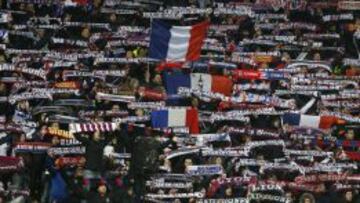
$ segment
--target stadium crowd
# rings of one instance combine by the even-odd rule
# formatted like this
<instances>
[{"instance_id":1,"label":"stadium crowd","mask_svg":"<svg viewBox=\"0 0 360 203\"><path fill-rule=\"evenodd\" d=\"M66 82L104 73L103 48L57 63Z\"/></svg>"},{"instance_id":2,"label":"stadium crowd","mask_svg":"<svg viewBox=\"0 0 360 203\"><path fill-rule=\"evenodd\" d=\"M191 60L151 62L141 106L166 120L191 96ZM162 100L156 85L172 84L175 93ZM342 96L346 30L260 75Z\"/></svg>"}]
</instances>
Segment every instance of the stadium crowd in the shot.
<instances>
[{"instance_id":1,"label":"stadium crowd","mask_svg":"<svg viewBox=\"0 0 360 203\"><path fill-rule=\"evenodd\" d=\"M291 203L359 203L360 176L358 167L360 158L360 115L360 54L358 44L360 40L360 1L282 0L136 0L132 1L110 0L1 0L0 24L0 202L21 203L35 202L48 203L131 203L151 202L160 203ZM190 36L197 34L194 30L198 25L203 33L195 36L201 43L188 42L188 54L176 60L189 34L176 34L177 30L190 29ZM168 29L172 29L170 42L166 41ZM164 48L169 49L163 57Z\"/></svg>"}]
</instances>

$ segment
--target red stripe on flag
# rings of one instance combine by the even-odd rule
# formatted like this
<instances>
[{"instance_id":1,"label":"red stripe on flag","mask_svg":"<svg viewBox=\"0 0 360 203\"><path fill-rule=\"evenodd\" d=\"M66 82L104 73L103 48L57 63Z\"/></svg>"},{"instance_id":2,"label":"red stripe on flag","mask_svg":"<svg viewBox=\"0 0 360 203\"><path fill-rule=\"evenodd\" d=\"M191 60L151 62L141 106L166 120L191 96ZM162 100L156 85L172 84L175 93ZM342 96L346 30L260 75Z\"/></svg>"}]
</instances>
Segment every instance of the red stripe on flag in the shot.
<instances>
[{"instance_id":1,"label":"red stripe on flag","mask_svg":"<svg viewBox=\"0 0 360 203\"><path fill-rule=\"evenodd\" d=\"M166 69L181 69L183 65L183 62L164 62L160 63L156 68L156 71L162 71Z\"/></svg>"},{"instance_id":2,"label":"red stripe on flag","mask_svg":"<svg viewBox=\"0 0 360 203\"><path fill-rule=\"evenodd\" d=\"M346 154L349 159L353 161L360 161L360 153L355 151L356 152L349 151L345 151Z\"/></svg>"},{"instance_id":3,"label":"red stripe on flag","mask_svg":"<svg viewBox=\"0 0 360 203\"><path fill-rule=\"evenodd\" d=\"M192 26L192 28L190 31L190 37L188 49L186 59L188 61L194 61L199 59L200 58L201 48L203 46L204 40L206 36L207 30L209 26L209 22L207 21L200 23Z\"/></svg>"},{"instance_id":4,"label":"red stripe on flag","mask_svg":"<svg viewBox=\"0 0 360 203\"><path fill-rule=\"evenodd\" d=\"M230 96L232 93L233 87L233 83L230 79L225 76L212 76L212 84L211 88L212 92L215 92L223 94L227 96Z\"/></svg>"},{"instance_id":5,"label":"red stripe on flag","mask_svg":"<svg viewBox=\"0 0 360 203\"><path fill-rule=\"evenodd\" d=\"M322 116L321 115L320 120L319 128L324 129L330 129L335 123L336 125L337 120L338 119L334 116Z\"/></svg>"},{"instance_id":6,"label":"red stripe on flag","mask_svg":"<svg viewBox=\"0 0 360 203\"><path fill-rule=\"evenodd\" d=\"M198 134L200 132L199 128L198 113L197 109L192 108L188 108L186 112L186 125L189 129L189 132L192 134Z\"/></svg>"}]
</instances>

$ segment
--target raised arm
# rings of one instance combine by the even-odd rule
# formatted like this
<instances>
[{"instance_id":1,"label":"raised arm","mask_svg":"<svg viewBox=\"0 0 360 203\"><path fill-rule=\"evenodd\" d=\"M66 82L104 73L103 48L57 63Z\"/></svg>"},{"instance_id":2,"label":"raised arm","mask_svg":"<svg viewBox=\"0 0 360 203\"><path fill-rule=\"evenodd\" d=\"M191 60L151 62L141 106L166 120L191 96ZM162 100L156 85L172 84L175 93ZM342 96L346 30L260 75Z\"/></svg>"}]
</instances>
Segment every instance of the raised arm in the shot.
<instances>
[{"instance_id":1,"label":"raised arm","mask_svg":"<svg viewBox=\"0 0 360 203\"><path fill-rule=\"evenodd\" d=\"M88 145L90 141L89 138L87 138L77 133L74 133L74 137L83 144L86 145Z\"/></svg>"}]
</instances>

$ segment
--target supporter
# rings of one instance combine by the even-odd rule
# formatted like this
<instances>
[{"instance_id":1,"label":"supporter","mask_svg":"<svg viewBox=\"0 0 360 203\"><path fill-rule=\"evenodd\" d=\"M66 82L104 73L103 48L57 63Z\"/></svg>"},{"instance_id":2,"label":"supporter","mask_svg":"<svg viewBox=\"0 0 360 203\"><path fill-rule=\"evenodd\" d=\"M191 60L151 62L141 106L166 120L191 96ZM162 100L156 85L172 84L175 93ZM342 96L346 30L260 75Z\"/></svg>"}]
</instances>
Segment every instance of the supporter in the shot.
<instances>
[{"instance_id":1,"label":"supporter","mask_svg":"<svg viewBox=\"0 0 360 203\"><path fill-rule=\"evenodd\" d=\"M360 4L356 1L285 1L253 0L249 1L213 0L149 1L81 0L51 1L44 0L1 0L0 24L0 202L67 202L71 203L112 202L116 203L165 202L187 203L232 202L250 203L255 202L300 203L359 202L359 99L360 66L359 53Z\"/></svg>"}]
</instances>

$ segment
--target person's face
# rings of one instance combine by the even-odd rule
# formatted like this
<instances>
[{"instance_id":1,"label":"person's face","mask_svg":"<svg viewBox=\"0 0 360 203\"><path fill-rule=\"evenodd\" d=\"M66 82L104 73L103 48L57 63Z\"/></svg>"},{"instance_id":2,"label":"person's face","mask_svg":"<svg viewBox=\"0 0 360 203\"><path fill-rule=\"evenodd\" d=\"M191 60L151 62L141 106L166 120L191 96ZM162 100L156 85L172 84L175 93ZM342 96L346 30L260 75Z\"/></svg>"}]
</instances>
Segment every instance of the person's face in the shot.
<instances>
[{"instance_id":1,"label":"person's face","mask_svg":"<svg viewBox=\"0 0 360 203\"><path fill-rule=\"evenodd\" d=\"M321 60L321 57L319 53L315 53L313 58L314 58L315 61L317 61Z\"/></svg>"},{"instance_id":2,"label":"person's face","mask_svg":"<svg viewBox=\"0 0 360 203\"><path fill-rule=\"evenodd\" d=\"M286 62L290 60L290 55L288 53L284 53L282 57L282 61L285 61Z\"/></svg>"},{"instance_id":3,"label":"person's face","mask_svg":"<svg viewBox=\"0 0 360 203\"><path fill-rule=\"evenodd\" d=\"M100 133L101 132L97 131L95 133L94 131L93 137L94 141L99 141L101 137L100 138Z\"/></svg>"},{"instance_id":4,"label":"person's face","mask_svg":"<svg viewBox=\"0 0 360 203\"><path fill-rule=\"evenodd\" d=\"M141 109L137 109L135 112L136 116L143 116L144 115L144 111Z\"/></svg>"},{"instance_id":5,"label":"person's face","mask_svg":"<svg viewBox=\"0 0 360 203\"><path fill-rule=\"evenodd\" d=\"M227 188L225 192L226 196L232 196L232 188L230 187L228 188Z\"/></svg>"},{"instance_id":6,"label":"person's face","mask_svg":"<svg viewBox=\"0 0 360 203\"><path fill-rule=\"evenodd\" d=\"M133 191L131 187L127 192L129 196L132 196L133 195Z\"/></svg>"},{"instance_id":7,"label":"person's face","mask_svg":"<svg viewBox=\"0 0 360 203\"><path fill-rule=\"evenodd\" d=\"M304 201L304 203L312 203L310 198L305 198Z\"/></svg>"},{"instance_id":8,"label":"person's face","mask_svg":"<svg viewBox=\"0 0 360 203\"><path fill-rule=\"evenodd\" d=\"M22 134L20 137L19 141L21 142L25 142L26 141L26 137L25 134Z\"/></svg>"},{"instance_id":9,"label":"person's face","mask_svg":"<svg viewBox=\"0 0 360 203\"><path fill-rule=\"evenodd\" d=\"M58 145L60 142L59 138L56 136L54 136L52 140L52 144L54 145Z\"/></svg>"},{"instance_id":10,"label":"person's face","mask_svg":"<svg viewBox=\"0 0 360 203\"><path fill-rule=\"evenodd\" d=\"M258 160L264 160L264 156L263 155L259 155L255 158Z\"/></svg>"},{"instance_id":11,"label":"person's face","mask_svg":"<svg viewBox=\"0 0 360 203\"><path fill-rule=\"evenodd\" d=\"M219 157L217 157L215 161L216 164L221 165L222 165L222 159Z\"/></svg>"},{"instance_id":12,"label":"person's face","mask_svg":"<svg viewBox=\"0 0 360 203\"><path fill-rule=\"evenodd\" d=\"M121 170L120 174L123 176L126 176L128 174L128 170L127 167L125 167Z\"/></svg>"},{"instance_id":13,"label":"person's face","mask_svg":"<svg viewBox=\"0 0 360 203\"><path fill-rule=\"evenodd\" d=\"M0 55L0 62L5 63L5 56L4 55ZM6 41L5 43L7 43Z\"/></svg>"},{"instance_id":14,"label":"person's face","mask_svg":"<svg viewBox=\"0 0 360 203\"><path fill-rule=\"evenodd\" d=\"M192 166L193 164L192 160L190 159L186 159L184 163L185 167Z\"/></svg>"},{"instance_id":15,"label":"person's face","mask_svg":"<svg viewBox=\"0 0 360 203\"><path fill-rule=\"evenodd\" d=\"M61 78L61 76L60 72L56 72L55 75L56 80L57 79Z\"/></svg>"},{"instance_id":16,"label":"person's face","mask_svg":"<svg viewBox=\"0 0 360 203\"><path fill-rule=\"evenodd\" d=\"M345 199L348 201L352 201L353 197L353 195L351 191L347 191L345 194Z\"/></svg>"},{"instance_id":17,"label":"person's face","mask_svg":"<svg viewBox=\"0 0 360 203\"><path fill-rule=\"evenodd\" d=\"M94 0L94 5L96 8L100 7L101 3L101 0Z\"/></svg>"},{"instance_id":18,"label":"person's face","mask_svg":"<svg viewBox=\"0 0 360 203\"><path fill-rule=\"evenodd\" d=\"M355 135L354 134L354 130L349 130L346 134L346 138L349 140L353 140Z\"/></svg>"},{"instance_id":19,"label":"person's face","mask_svg":"<svg viewBox=\"0 0 360 203\"><path fill-rule=\"evenodd\" d=\"M88 38L90 37L90 32L89 28L84 28L81 33L81 36L87 39Z\"/></svg>"},{"instance_id":20,"label":"person's face","mask_svg":"<svg viewBox=\"0 0 360 203\"><path fill-rule=\"evenodd\" d=\"M0 92L5 92L6 91L6 87L4 83L0 83Z\"/></svg>"},{"instance_id":21,"label":"person's face","mask_svg":"<svg viewBox=\"0 0 360 203\"><path fill-rule=\"evenodd\" d=\"M115 14L111 14L110 18L110 22L115 22L116 20L117 19Z\"/></svg>"},{"instance_id":22,"label":"person's face","mask_svg":"<svg viewBox=\"0 0 360 203\"><path fill-rule=\"evenodd\" d=\"M23 4L20 4L19 9L20 10L24 10L25 8L25 4L21 3Z\"/></svg>"},{"instance_id":23,"label":"person's face","mask_svg":"<svg viewBox=\"0 0 360 203\"><path fill-rule=\"evenodd\" d=\"M274 127L279 128L280 126L280 121L279 120L275 120L274 123Z\"/></svg>"},{"instance_id":24,"label":"person's face","mask_svg":"<svg viewBox=\"0 0 360 203\"><path fill-rule=\"evenodd\" d=\"M153 82L157 84L161 84L161 80L162 82L161 77L158 73L154 78L153 81Z\"/></svg>"},{"instance_id":25,"label":"person's face","mask_svg":"<svg viewBox=\"0 0 360 203\"><path fill-rule=\"evenodd\" d=\"M121 108L117 105L114 105L112 108L113 111L119 111L120 109Z\"/></svg>"},{"instance_id":26,"label":"person's face","mask_svg":"<svg viewBox=\"0 0 360 203\"><path fill-rule=\"evenodd\" d=\"M48 153L47 153L49 157L54 158L54 153L52 151L48 151ZM55 164L57 167L59 165L58 161L56 161Z\"/></svg>"},{"instance_id":27,"label":"person's face","mask_svg":"<svg viewBox=\"0 0 360 203\"><path fill-rule=\"evenodd\" d=\"M26 9L28 11L34 13L35 12L34 7L34 5L32 4L27 4Z\"/></svg>"},{"instance_id":28,"label":"person's face","mask_svg":"<svg viewBox=\"0 0 360 203\"><path fill-rule=\"evenodd\" d=\"M126 53L126 57L129 58L133 58L132 53L133 52L129 51Z\"/></svg>"},{"instance_id":29,"label":"person's face","mask_svg":"<svg viewBox=\"0 0 360 203\"><path fill-rule=\"evenodd\" d=\"M266 63L261 63L260 68L260 69L264 69L268 68L268 64Z\"/></svg>"},{"instance_id":30,"label":"person's face","mask_svg":"<svg viewBox=\"0 0 360 203\"><path fill-rule=\"evenodd\" d=\"M70 14L66 14L64 18L64 21L67 22L71 21L72 16Z\"/></svg>"},{"instance_id":31,"label":"person's face","mask_svg":"<svg viewBox=\"0 0 360 203\"><path fill-rule=\"evenodd\" d=\"M45 30L43 29L39 29L38 28L37 33L39 36L40 37L44 37L45 35Z\"/></svg>"},{"instance_id":32,"label":"person's face","mask_svg":"<svg viewBox=\"0 0 360 203\"><path fill-rule=\"evenodd\" d=\"M26 110L26 103L25 102L21 102L20 105L19 105L22 110Z\"/></svg>"},{"instance_id":33,"label":"person's face","mask_svg":"<svg viewBox=\"0 0 360 203\"><path fill-rule=\"evenodd\" d=\"M47 134L47 127L45 126L44 125L41 129L40 134L44 136L45 135Z\"/></svg>"},{"instance_id":34,"label":"person's face","mask_svg":"<svg viewBox=\"0 0 360 203\"><path fill-rule=\"evenodd\" d=\"M98 192L101 194L105 194L107 190L105 185L100 185L98 188Z\"/></svg>"},{"instance_id":35,"label":"person's face","mask_svg":"<svg viewBox=\"0 0 360 203\"><path fill-rule=\"evenodd\" d=\"M86 160L84 157L82 157L79 162L78 166L85 166Z\"/></svg>"},{"instance_id":36,"label":"person's face","mask_svg":"<svg viewBox=\"0 0 360 203\"><path fill-rule=\"evenodd\" d=\"M59 123L54 123L50 126L54 128L59 128Z\"/></svg>"}]
</instances>

